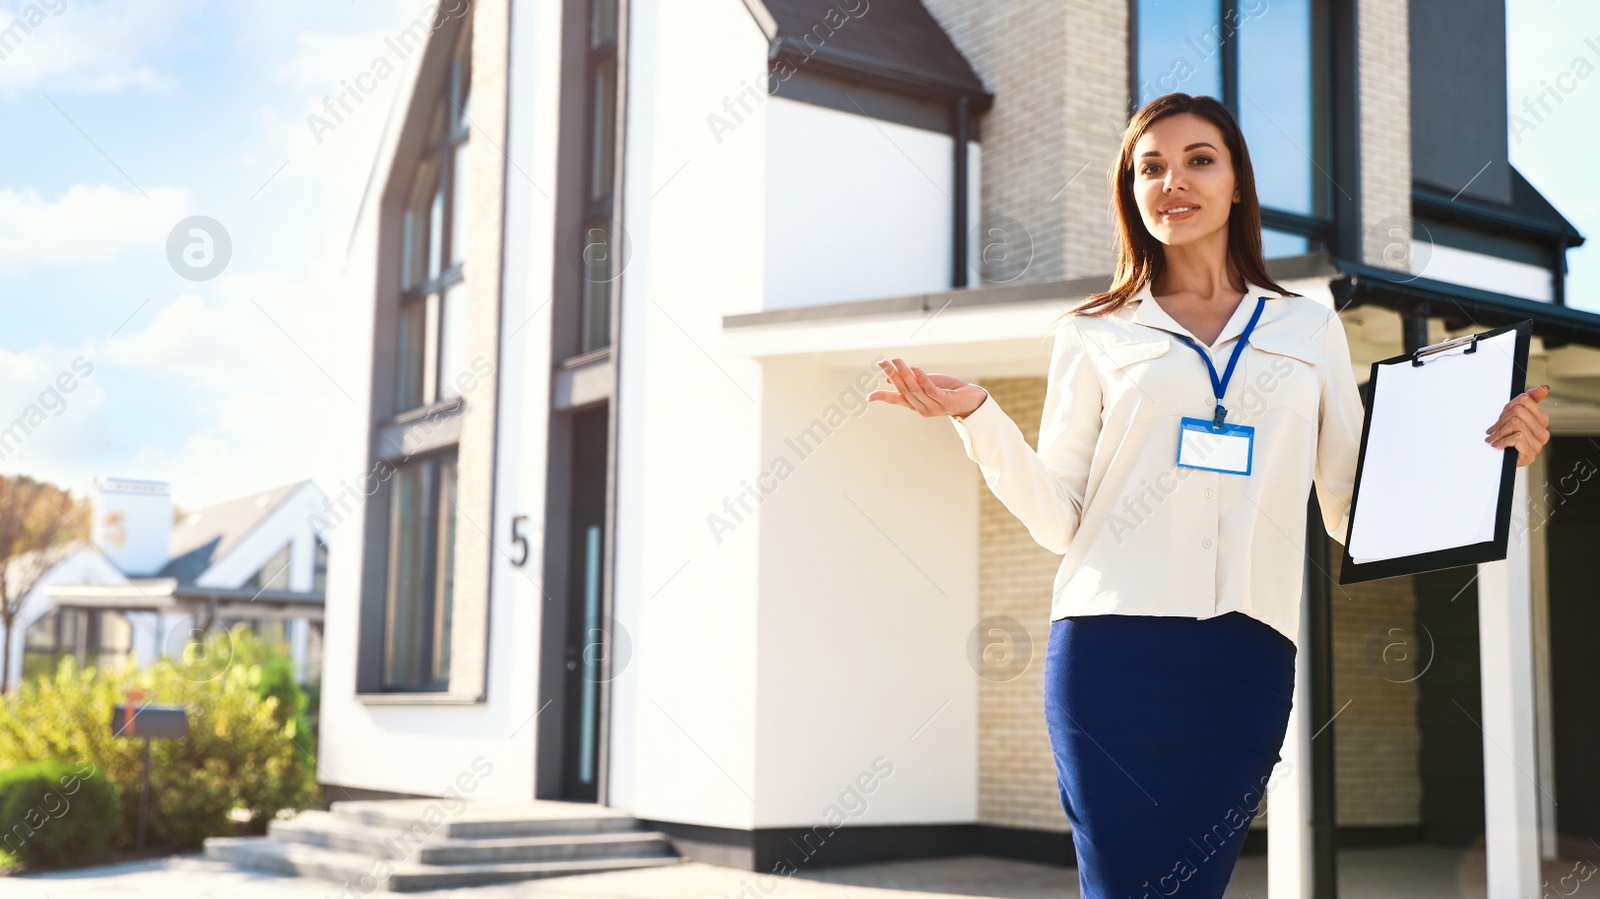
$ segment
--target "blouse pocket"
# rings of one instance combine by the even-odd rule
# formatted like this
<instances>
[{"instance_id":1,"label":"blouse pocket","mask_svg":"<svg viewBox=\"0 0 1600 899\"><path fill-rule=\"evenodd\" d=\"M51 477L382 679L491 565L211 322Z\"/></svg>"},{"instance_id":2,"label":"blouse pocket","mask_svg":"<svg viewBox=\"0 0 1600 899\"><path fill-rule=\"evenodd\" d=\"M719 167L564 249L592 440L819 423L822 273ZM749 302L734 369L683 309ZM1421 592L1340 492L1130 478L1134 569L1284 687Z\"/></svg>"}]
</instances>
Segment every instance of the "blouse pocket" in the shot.
<instances>
[{"instance_id":1,"label":"blouse pocket","mask_svg":"<svg viewBox=\"0 0 1600 899\"><path fill-rule=\"evenodd\" d=\"M1100 368L1108 374L1121 371L1136 363L1155 358L1168 352L1172 341L1166 338L1161 339L1111 343L1110 345L1095 351L1100 358L1096 360Z\"/></svg>"},{"instance_id":2,"label":"blouse pocket","mask_svg":"<svg viewBox=\"0 0 1600 899\"><path fill-rule=\"evenodd\" d=\"M1171 386L1164 383L1172 376L1166 359L1174 340L1170 338L1163 336L1152 339L1107 341L1103 346L1088 346L1101 375L1104 408L1108 418L1115 417L1125 421L1166 413L1165 407L1171 404Z\"/></svg>"},{"instance_id":3,"label":"blouse pocket","mask_svg":"<svg viewBox=\"0 0 1600 899\"><path fill-rule=\"evenodd\" d=\"M1250 354L1241 393L1229 406L1230 410L1237 408L1243 420L1254 420L1270 409L1281 409L1292 412L1307 422L1316 423L1320 402L1318 369L1323 357L1320 344L1299 335L1276 333L1249 337L1249 344L1256 352Z\"/></svg>"}]
</instances>

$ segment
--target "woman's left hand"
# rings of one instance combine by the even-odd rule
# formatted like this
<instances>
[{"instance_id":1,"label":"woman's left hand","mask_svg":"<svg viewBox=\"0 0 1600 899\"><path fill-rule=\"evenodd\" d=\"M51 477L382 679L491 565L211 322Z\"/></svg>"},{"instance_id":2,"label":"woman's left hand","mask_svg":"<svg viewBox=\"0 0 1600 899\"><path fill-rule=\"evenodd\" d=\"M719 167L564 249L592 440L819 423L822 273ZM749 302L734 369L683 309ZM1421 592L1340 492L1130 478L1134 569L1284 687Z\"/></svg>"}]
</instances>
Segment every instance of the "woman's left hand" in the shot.
<instances>
[{"instance_id":1,"label":"woman's left hand","mask_svg":"<svg viewBox=\"0 0 1600 899\"><path fill-rule=\"evenodd\" d=\"M1517 468L1531 464L1549 439L1549 416L1538 404L1549 394L1549 385L1541 385L1524 392L1507 403L1495 424L1487 430L1486 441L1497 450L1515 446L1518 454Z\"/></svg>"}]
</instances>

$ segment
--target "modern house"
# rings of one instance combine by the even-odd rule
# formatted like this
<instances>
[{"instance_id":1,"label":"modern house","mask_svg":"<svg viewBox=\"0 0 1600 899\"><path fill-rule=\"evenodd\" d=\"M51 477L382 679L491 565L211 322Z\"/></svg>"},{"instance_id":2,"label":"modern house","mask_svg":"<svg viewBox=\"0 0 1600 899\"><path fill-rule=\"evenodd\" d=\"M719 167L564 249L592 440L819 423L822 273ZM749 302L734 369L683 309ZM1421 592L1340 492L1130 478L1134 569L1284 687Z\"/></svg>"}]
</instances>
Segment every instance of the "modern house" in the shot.
<instances>
[{"instance_id":1,"label":"modern house","mask_svg":"<svg viewBox=\"0 0 1600 899\"><path fill-rule=\"evenodd\" d=\"M1050 319L1111 282L1109 167L1131 112L1169 90L1217 96L1236 112L1254 157L1273 278L1339 311L1360 383L1375 360L1526 318L1534 323L1527 384L1551 383L1552 442L1535 467L1518 470L1512 548L1506 561L1341 587L1338 548L1310 507L1298 694L1282 768L1246 848L1266 852L1272 896L1331 895L1336 858L1360 866L1367 847L1409 847L1416 880L1460 878L1476 857L1490 897L1540 895L1541 865L1572 865L1600 829L1600 782L1591 763L1600 659L1584 645L1600 621L1591 588L1600 494L1583 489L1600 434L1600 317L1568 303L1565 252L1585 239L1510 162L1503 0L1283 0L1267 3L1043 0L701 0L688 8L655 0L480 1L392 36L416 45L353 238L351 263L371 270L370 369L350 483L329 502L339 539L330 572L320 765L329 799L441 797L474 771L474 800L566 800L626 811L694 858L763 872L880 859L981 852L1071 864L1072 849L1040 708L1043 647L1056 562L990 494L947 423L865 404L883 354L982 383L1033 440L1046 387Z\"/></svg>"},{"instance_id":2,"label":"modern house","mask_svg":"<svg viewBox=\"0 0 1600 899\"><path fill-rule=\"evenodd\" d=\"M43 570L24 600L12 636L10 680L53 672L61 655L73 654L81 665L122 662L132 655L143 668L162 655L177 658L196 633L243 623L262 637L287 642L300 683L319 680L322 661L324 588L329 546L314 517L324 512L326 497L313 481L304 480L190 511L178 521L166 482L107 477L97 481L91 501L93 518L89 536L44 551L44 558L13 559L11 576Z\"/></svg>"}]
</instances>

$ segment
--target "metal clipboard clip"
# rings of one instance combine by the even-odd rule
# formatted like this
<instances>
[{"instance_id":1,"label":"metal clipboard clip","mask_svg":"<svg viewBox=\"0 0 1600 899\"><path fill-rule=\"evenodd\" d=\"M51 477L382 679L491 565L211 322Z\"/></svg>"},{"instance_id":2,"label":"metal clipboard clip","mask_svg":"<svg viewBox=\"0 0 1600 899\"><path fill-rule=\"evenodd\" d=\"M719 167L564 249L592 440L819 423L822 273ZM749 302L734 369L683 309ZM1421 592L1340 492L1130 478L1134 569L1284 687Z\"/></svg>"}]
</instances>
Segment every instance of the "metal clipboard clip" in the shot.
<instances>
[{"instance_id":1,"label":"metal clipboard clip","mask_svg":"<svg viewBox=\"0 0 1600 899\"><path fill-rule=\"evenodd\" d=\"M1470 334L1420 348L1412 352L1412 366L1420 366L1424 364L1422 356L1465 344L1470 344L1463 354L1469 354L1476 351L1479 334Z\"/></svg>"}]
</instances>

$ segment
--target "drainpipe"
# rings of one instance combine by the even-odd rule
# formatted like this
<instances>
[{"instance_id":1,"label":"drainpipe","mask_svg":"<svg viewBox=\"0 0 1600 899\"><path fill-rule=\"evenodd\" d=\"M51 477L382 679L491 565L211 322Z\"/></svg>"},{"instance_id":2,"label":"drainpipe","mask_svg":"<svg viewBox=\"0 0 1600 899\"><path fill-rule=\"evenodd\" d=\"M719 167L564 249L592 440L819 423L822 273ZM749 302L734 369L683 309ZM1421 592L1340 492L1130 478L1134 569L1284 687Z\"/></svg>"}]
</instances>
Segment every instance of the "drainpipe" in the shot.
<instances>
[{"instance_id":1,"label":"drainpipe","mask_svg":"<svg viewBox=\"0 0 1600 899\"><path fill-rule=\"evenodd\" d=\"M958 98L953 111L954 183L951 287L960 288L968 286L968 234L968 155L967 151L969 115L968 97L964 94Z\"/></svg>"}]
</instances>

